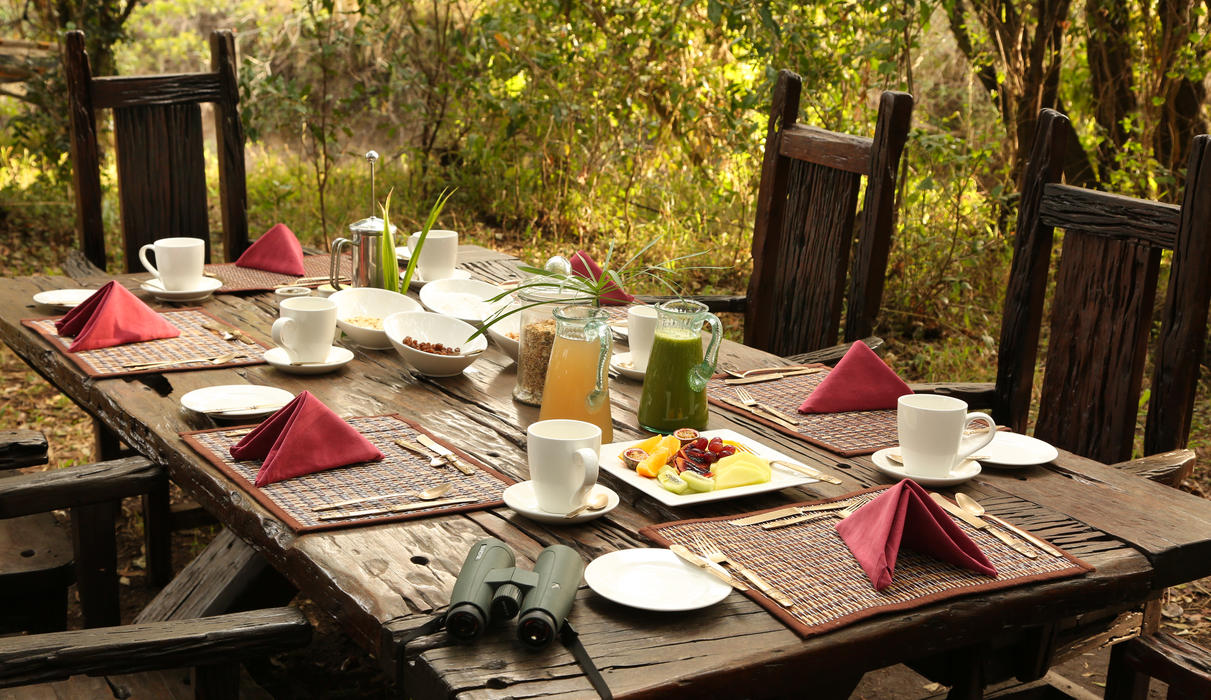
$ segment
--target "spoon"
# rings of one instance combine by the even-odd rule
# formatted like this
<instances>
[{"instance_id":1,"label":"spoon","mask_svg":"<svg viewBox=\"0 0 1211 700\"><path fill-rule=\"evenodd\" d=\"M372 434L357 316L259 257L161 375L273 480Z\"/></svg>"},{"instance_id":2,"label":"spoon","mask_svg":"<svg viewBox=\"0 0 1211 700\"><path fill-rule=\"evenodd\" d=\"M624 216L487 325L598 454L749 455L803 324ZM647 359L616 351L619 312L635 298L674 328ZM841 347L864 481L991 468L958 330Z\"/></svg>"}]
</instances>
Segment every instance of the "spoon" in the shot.
<instances>
[{"instance_id":1,"label":"spoon","mask_svg":"<svg viewBox=\"0 0 1211 700\"><path fill-rule=\"evenodd\" d=\"M903 464L903 458L901 453L893 451L885 453L885 455L889 460L898 464ZM964 461L979 461L988 459L988 455L976 454L964 458Z\"/></svg>"},{"instance_id":2,"label":"spoon","mask_svg":"<svg viewBox=\"0 0 1211 700\"><path fill-rule=\"evenodd\" d=\"M359 498L313 507L314 511L328 510L369 501L374 501L403 496L412 496L421 501L434 500L449 493L453 488L453 483L447 482L418 492L408 491Z\"/></svg>"},{"instance_id":3,"label":"spoon","mask_svg":"<svg viewBox=\"0 0 1211 700\"><path fill-rule=\"evenodd\" d=\"M574 509L565 515L566 518L572 518L577 516L586 511L594 512L605 508L608 504L608 494L603 491L594 494L589 497L584 504Z\"/></svg>"},{"instance_id":4,"label":"spoon","mask_svg":"<svg viewBox=\"0 0 1211 700\"><path fill-rule=\"evenodd\" d=\"M1056 557L1064 556L1060 551L1051 545L1035 536L992 515L986 515L987 519L996 522L1044 552ZM985 516L986 510L979 502L965 493L957 492L954 499L962 509L977 517Z\"/></svg>"}]
</instances>

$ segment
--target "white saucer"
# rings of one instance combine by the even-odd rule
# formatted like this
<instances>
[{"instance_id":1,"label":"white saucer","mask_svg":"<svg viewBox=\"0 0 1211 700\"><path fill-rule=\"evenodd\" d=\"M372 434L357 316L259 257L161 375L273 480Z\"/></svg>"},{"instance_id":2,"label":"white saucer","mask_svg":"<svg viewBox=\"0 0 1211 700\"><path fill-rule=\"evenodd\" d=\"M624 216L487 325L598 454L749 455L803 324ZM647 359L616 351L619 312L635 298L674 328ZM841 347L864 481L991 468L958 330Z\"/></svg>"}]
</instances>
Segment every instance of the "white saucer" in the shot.
<instances>
[{"instance_id":1,"label":"white saucer","mask_svg":"<svg viewBox=\"0 0 1211 700\"><path fill-rule=\"evenodd\" d=\"M635 369L632 363L630 352L615 353L611 359L610 366L625 377L639 382L643 382L645 377L645 371Z\"/></svg>"},{"instance_id":2,"label":"white saucer","mask_svg":"<svg viewBox=\"0 0 1211 700\"><path fill-rule=\"evenodd\" d=\"M33 296L33 301L37 304L58 309L70 309L82 303L99 290L93 289L56 289L38 293Z\"/></svg>"},{"instance_id":3,"label":"white saucer","mask_svg":"<svg viewBox=\"0 0 1211 700\"><path fill-rule=\"evenodd\" d=\"M173 302L185 302L200 301L209 297L224 284L222 280L214 277L204 277L203 282L199 287L191 290L168 291L164 289L160 281L154 278L139 285L141 289L150 293L159 300Z\"/></svg>"},{"instance_id":4,"label":"white saucer","mask_svg":"<svg viewBox=\"0 0 1211 700\"><path fill-rule=\"evenodd\" d=\"M181 397L180 402L187 409L207 415L218 420L240 420L268 416L281 408L294 399L294 395L289 391L275 387L245 384L241 385L224 385L207 387L191 391Z\"/></svg>"},{"instance_id":5,"label":"white saucer","mask_svg":"<svg viewBox=\"0 0 1211 700\"><path fill-rule=\"evenodd\" d=\"M1004 431L998 431L990 444L979 450L980 454L987 456L979 461L986 466L1000 468L1018 468L1049 463L1058 458L1058 452L1055 447L1041 440L1025 435Z\"/></svg>"},{"instance_id":6,"label":"white saucer","mask_svg":"<svg viewBox=\"0 0 1211 700\"><path fill-rule=\"evenodd\" d=\"M408 261L411 256L411 250L405 246L396 246L395 249L397 259L403 261Z\"/></svg>"},{"instance_id":7,"label":"white saucer","mask_svg":"<svg viewBox=\"0 0 1211 700\"><path fill-rule=\"evenodd\" d=\"M899 451L898 447L881 449L872 455L872 459L877 469L887 475L897 479L911 479L922 486L936 488L951 486L964 482L981 473L981 467L979 463L973 460L965 460L952 470L951 475L947 477L934 477L911 475L906 473L903 465L891 460L887 457L888 452Z\"/></svg>"},{"instance_id":8,"label":"white saucer","mask_svg":"<svg viewBox=\"0 0 1211 700\"><path fill-rule=\"evenodd\" d=\"M503 493L502 498L507 506L518 513L535 521L553 524L575 524L599 518L614 509L620 502L619 496L611 489L599 483L594 486L589 496L599 493L605 493L608 500L606 507L596 511L586 511L572 518L568 518L561 514L550 513L538 508L532 481L524 481L508 487Z\"/></svg>"},{"instance_id":9,"label":"white saucer","mask_svg":"<svg viewBox=\"0 0 1211 700\"><path fill-rule=\"evenodd\" d=\"M422 287L429 281L437 281L435 280L425 280L418 266L414 273L409 285L410 289L418 289ZM453 279L464 280L471 279L471 273L466 270L455 268L452 275L446 279ZM405 271L401 269L401 280Z\"/></svg>"},{"instance_id":10,"label":"white saucer","mask_svg":"<svg viewBox=\"0 0 1211 700\"><path fill-rule=\"evenodd\" d=\"M725 599L731 592L731 586L709 573L682 560L670 550L641 548L615 551L594 559L584 570L585 581L594 592L612 601L635 608L654 611L689 611L711 606Z\"/></svg>"},{"instance_id":11,"label":"white saucer","mask_svg":"<svg viewBox=\"0 0 1211 700\"><path fill-rule=\"evenodd\" d=\"M332 346L324 362L295 365L291 364L288 355L284 349L277 347L267 350L263 356L267 363L280 370L289 373L306 375L321 374L333 371L345 365L354 358L354 353L346 348L338 346Z\"/></svg>"}]
</instances>

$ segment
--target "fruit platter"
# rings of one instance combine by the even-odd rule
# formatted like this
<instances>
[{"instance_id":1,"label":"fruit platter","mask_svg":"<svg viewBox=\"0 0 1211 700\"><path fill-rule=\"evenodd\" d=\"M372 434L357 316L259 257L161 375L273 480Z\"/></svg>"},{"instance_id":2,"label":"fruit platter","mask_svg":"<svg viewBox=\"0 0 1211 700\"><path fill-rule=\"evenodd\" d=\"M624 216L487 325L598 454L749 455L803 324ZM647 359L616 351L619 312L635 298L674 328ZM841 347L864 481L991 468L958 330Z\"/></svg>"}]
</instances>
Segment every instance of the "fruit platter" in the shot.
<instances>
[{"instance_id":1,"label":"fruit platter","mask_svg":"<svg viewBox=\"0 0 1211 700\"><path fill-rule=\"evenodd\" d=\"M685 506L767 492L813 482L817 480L769 464L771 460L795 461L790 457L730 430L723 429L665 436L611 443L601 447L601 468L666 505Z\"/></svg>"}]
</instances>

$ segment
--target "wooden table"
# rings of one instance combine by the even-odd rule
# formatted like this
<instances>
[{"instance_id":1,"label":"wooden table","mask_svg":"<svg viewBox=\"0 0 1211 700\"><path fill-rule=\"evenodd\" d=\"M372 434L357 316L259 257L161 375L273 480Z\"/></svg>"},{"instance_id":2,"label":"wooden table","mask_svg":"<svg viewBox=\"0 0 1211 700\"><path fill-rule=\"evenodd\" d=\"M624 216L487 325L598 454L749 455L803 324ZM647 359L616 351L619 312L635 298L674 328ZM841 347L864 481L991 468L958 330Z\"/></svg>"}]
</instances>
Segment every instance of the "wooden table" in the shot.
<instances>
[{"instance_id":1,"label":"wooden table","mask_svg":"<svg viewBox=\"0 0 1211 700\"><path fill-rule=\"evenodd\" d=\"M334 374L309 377L286 375L266 366L163 374L165 394L139 379L91 380L18 321L38 314L30 298L39 291L105 281L82 271L74 279L40 277L0 280L0 337L32 367L144 455L167 466L173 480L231 529L261 551L278 570L343 624L353 639L377 655L410 697L584 695L592 691L569 653L557 643L539 652L522 649L509 631L488 634L473 646L452 646L443 633L420 639L401 650L398 639L445 605L465 552L475 540L490 534L510 543L525 566L547 545L558 542L577 548L586 560L622 548L650 545L636 534L646 524L694 516L728 514L810 498L832 496L888 481L864 458L844 459L772 431L742 416L713 410L709 427L735 429L842 478L843 486L818 483L773 494L679 510L670 509L604 475L623 503L605 518L580 526L549 526L526 520L506 508L399 523L297 536L184 444L178 432L214 426L178 407L181 394L204 386L248 382L311 391L341 416L402 413L518 480L526 478L525 427L537 418L537 410L511 401L514 367L494 346L460 378L431 379L409 374L394 351L356 351L356 361ZM1092 617L1129 610L1167 586L1211 575L1211 503L1066 453L1054 465L1021 471L986 472L963 487L981 496L991 512L1036 532L1096 567L1090 575L961 598L899 614L881 616L803 641L753 602L735 593L713 609L683 614L655 614L627 609L582 590L570 617L615 694L656 696L832 694L844 696L864 671L907 660L973 693L987 679L1013 675L1035 679L1045 672L1054 650ZM265 340L277 310L270 294L219 296L204 308ZM616 441L640 436L634 417L641 385L618 379L611 384ZM511 275L513 260L491 252L465 246L462 261L480 276L501 279ZM734 367L762 366L768 355L727 342L720 357Z\"/></svg>"}]
</instances>

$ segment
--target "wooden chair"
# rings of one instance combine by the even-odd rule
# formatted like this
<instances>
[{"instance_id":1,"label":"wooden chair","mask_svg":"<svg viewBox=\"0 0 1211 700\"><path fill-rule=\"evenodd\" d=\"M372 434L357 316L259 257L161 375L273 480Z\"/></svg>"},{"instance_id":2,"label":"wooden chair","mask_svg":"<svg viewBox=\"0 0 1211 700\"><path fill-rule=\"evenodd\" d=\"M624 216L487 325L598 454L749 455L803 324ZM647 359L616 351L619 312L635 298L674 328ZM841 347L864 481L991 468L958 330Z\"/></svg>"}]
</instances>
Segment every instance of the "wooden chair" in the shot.
<instances>
[{"instance_id":1,"label":"wooden chair","mask_svg":"<svg viewBox=\"0 0 1211 700\"><path fill-rule=\"evenodd\" d=\"M0 478L0 537L11 542L0 555L0 599L10 602L0 614L0 631L52 631L66 628L67 587L74 581L78 586L85 626L94 627L119 624L118 580L115 530L116 518L123 498L144 494L167 483L164 471L144 458L134 457L112 461ZM0 431L0 467L9 469L46 463L47 446L44 436L34 431ZM58 509L70 509L71 531L60 528L49 512Z\"/></svg>"},{"instance_id":2,"label":"wooden chair","mask_svg":"<svg viewBox=\"0 0 1211 700\"><path fill-rule=\"evenodd\" d=\"M213 103L217 147L224 255L232 261L248 247L247 203L244 158L244 135L239 116L234 37L229 30L218 30L210 35L212 73L124 77L92 77L82 31L67 32L64 49L64 63L70 103L71 143L78 234L83 252L96 267L106 269L97 124L97 111L111 108L112 113L126 272L141 270L137 255L140 246L166 236L198 237L209 242L201 103Z\"/></svg>"},{"instance_id":3,"label":"wooden chair","mask_svg":"<svg viewBox=\"0 0 1211 700\"><path fill-rule=\"evenodd\" d=\"M1211 285L1211 159L1206 158L1211 136L1197 136L1192 146L1184 200L1180 207L1060 184L1066 137L1070 133L1065 116L1048 108L1041 113L1021 195L1014 254L1006 296L995 385L922 385L918 388L957 395L978 406L991 406L996 421L1021 433L1026 431L1056 227L1065 230L1052 300L1047 356L1034 435L1060 448L1176 485L1192 468L1193 454L1185 449L1204 344ZM1132 452L1162 250L1174 251L1156 347L1144 440L1145 459L1129 462Z\"/></svg>"}]
</instances>

